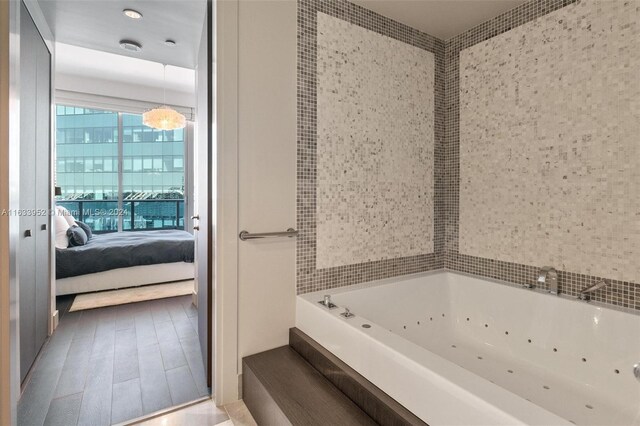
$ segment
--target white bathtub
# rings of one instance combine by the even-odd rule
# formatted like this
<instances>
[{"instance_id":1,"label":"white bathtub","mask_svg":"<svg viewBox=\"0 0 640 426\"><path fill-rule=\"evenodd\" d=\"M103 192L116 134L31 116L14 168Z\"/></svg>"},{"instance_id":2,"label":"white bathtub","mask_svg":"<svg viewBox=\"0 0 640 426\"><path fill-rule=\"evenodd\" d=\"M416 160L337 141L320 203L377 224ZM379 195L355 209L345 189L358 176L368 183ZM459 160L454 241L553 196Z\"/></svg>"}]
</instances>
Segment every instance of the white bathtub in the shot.
<instances>
[{"instance_id":1,"label":"white bathtub","mask_svg":"<svg viewBox=\"0 0 640 426\"><path fill-rule=\"evenodd\" d=\"M296 326L318 342L430 425L501 425L528 424L551 425L640 425L640 382L633 375L633 365L640 362L640 315L504 284L448 272L409 276L298 296ZM339 308L329 310L318 303L324 294L330 294ZM356 316L347 320L338 314L349 308Z\"/></svg>"}]
</instances>

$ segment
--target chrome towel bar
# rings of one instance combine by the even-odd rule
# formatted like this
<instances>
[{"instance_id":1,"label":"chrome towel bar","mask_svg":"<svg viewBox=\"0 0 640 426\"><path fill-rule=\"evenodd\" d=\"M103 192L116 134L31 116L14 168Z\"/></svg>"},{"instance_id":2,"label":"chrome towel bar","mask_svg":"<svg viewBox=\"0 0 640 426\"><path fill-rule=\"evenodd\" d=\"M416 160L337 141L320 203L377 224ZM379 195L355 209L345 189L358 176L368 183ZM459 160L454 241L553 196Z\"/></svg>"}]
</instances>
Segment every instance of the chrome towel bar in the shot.
<instances>
[{"instance_id":1,"label":"chrome towel bar","mask_svg":"<svg viewBox=\"0 0 640 426\"><path fill-rule=\"evenodd\" d=\"M278 232L258 233L250 233L245 230L241 231L239 235L240 240L244 241L248 240L278 237L286 237L290 238L294 237L298 235L298 231L292 228L290 228L285 231Z\"/></svg>"}]
</instances>

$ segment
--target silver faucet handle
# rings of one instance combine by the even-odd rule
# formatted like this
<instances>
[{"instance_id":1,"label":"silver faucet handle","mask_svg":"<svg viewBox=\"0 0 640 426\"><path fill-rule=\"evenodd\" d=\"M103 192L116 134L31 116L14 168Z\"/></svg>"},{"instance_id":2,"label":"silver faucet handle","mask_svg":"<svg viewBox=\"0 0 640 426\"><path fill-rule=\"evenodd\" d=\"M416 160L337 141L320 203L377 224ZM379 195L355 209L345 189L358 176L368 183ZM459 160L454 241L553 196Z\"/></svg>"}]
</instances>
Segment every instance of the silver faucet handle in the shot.
<instances>
[{"instance_id":1,"label":"silver faucet handle","mask_svg":"<svg viewBox=\"0 0 640 426\"><path fill-rule=\"evenodd\" d=\"M345 311L342 313L340 315L348 319L353 317L356 315L352 313L351 313L349 308L347 307L345 307Z\"/></svg>"},{"instance_id":2,"label":"silver faucet handle","mask_svg":"<svg viewBox=\"0 0 640 426\"><path fill-rule=\"evenodd\" d=\"M585 293L582 292L578 295L578 299L581 300L588 302L591 300L591 296L589 293Z\"/></svg>"},{"instance_id":3,"label":"silver faucet handle","mask_svg":"<svg viewBox=\"0 0 640 426\"><path fill-rule=\"evenodd\" d=\"M600 289L609 285L609 281L602 279L597 282L581 290L578 296L578 299L583 300L587 302L591 300L591 294Z\"/></svg>"}]
</instances>

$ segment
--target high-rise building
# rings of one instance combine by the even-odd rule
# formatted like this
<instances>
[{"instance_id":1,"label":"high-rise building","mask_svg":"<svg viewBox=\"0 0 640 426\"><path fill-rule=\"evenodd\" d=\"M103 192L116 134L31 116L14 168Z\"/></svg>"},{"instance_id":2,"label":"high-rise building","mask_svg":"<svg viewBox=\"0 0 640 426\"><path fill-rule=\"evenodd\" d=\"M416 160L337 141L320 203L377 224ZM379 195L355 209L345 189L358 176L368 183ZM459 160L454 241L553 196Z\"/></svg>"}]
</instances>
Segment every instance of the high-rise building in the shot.
<instances>
[{"instance_id":1,"label":"high-rise building","mask_svg":"<svg viewBox=\"0 0 640 426\"><path fill-rule=\"evenodd\" d=\"M56 112L56 182L63 192L57 203L66 206L98 232L139 229L180 228L184 226L185 151L185 133L183 129L168 131L159 131L143 125L141 115L63 105L58 105Z\"/></svg>"}]
</instances>

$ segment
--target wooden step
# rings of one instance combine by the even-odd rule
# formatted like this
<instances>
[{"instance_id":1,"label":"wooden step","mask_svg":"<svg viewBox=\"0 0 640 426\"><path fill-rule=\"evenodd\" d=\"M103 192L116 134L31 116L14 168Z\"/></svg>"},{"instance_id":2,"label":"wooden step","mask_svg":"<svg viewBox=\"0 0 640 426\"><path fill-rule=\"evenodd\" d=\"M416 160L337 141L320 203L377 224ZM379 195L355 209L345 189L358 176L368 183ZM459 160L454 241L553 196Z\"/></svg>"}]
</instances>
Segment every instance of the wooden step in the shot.
<instances>
[{"instance_id":1,"label":"wooden step","mask_svg":"<svg viewBox=\"0 0 640 426\"><path fill-rule=\"evenodd\" d=\"M387 426L426 426L426 423L419 418L329 351L299 329L291 327L289 335L289 345L297 352L312 366L318 371L368 415L379 424Z\"/></svg>"},{"instance_id":2,"label":"wooden step","mask_svg":"<svg viewBox=\"0 0 640 426\"><path fill-rule=\"evenodd\" d=\"M373 425L378 424L289 346L278 348L243 358L243 373L242 380L244 401L257 423L262 426L281 425Z\"/></svg>"}]
</instances>

